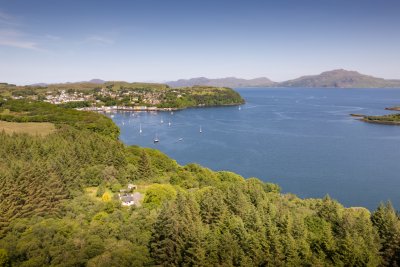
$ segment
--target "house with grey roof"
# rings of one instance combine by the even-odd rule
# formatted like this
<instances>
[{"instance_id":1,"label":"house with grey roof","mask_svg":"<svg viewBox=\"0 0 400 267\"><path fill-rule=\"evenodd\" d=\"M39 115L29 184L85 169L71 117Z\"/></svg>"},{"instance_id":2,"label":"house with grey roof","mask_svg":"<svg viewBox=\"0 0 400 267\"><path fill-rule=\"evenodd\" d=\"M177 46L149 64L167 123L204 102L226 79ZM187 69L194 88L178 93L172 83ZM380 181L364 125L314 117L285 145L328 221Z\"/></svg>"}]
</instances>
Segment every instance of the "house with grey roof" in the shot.
<instances>
[{"instance_id":1,"label":"house with grey roof","mask_svg":"<svg viewBox=\"0 0 400 267\"><path fill-rule=\"evenodd\" d=\"M136 206L140 206L140 202L143 197L143 196L141 193L137 192L133 193L120 193L119 196L120 201L121 199L121 204L124 206L130 206L134 205Z\"/></svg>"},{"instance_id":2,"label":"house with grey roof","mask_svg":"<svg viewBox=\"0 0 400 267\"><path fill-rule=\"evenodd\" d=\"M120 194L119 198L120 198L121 201L123 206L130 206L135 204L135 202L132 194Z\"/></svg>"}]
</instances>

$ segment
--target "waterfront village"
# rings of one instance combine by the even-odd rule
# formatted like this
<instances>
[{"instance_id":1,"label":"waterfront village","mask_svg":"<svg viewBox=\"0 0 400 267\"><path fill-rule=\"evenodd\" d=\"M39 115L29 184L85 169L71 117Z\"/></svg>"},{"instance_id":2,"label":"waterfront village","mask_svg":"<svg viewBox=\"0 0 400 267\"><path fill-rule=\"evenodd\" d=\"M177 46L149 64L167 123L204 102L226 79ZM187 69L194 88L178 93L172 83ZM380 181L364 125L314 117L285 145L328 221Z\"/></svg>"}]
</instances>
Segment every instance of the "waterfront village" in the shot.
<instances>
[{"instance_id":1,"label":"waterfront village","mask_svg":"<svg viewBox=\"0 0 400 267\"><path fill-rule=\"evenodd\" d=\"M177 108L160 108L156 106L161 103L163 96L162 92L149 91L145 92L143 91L129 90L116 92L103 88L97 92L92 93L86 92L80 92L69 90L61 90L60 92L48 91L46 94L44 101L50 103L58 105L73 102L81 102L87 105L76 105L78 110L95 111L109 112L117 110L120 111L156 111L160 110L167 111L177 110ZM182 94L177 94L177 98L181 98ZM21 97L15 97L13 98L21 99ZM115 104L120 103L119 106ZM173 93L177 93L174 90Z\"/></svg>"},{"instance_id":2,"label":"waterfront village","mask_svg":"<svg viewBox=\"0 0 400 267\"><path fill-rule=\"evenodd\" d=\"M224 87L201 86L183 87L172 88L165 84L145 83L111 82L107 82L100 84L85 82L80 83L69 83L42 85L18 86L7 84L0 84L0 99L7 100L15 99L32 101L44 101L53 104L60 105L64 107L85 110L107 112L118 110L125 111L170 111L192 107L217 106L239 105L245 102L241 95L230 88Z\"/></svg>"}]
</instances>

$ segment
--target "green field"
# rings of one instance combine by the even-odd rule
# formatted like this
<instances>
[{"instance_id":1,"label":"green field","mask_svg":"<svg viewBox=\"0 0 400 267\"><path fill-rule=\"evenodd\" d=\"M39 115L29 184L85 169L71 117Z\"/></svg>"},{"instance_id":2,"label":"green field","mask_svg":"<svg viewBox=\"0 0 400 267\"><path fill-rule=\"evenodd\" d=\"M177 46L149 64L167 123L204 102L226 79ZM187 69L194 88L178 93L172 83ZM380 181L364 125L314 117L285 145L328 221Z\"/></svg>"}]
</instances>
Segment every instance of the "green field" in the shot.
<instances>
[{"instance_id":1,"label":"green field","mask_svg":"<svg viewBox=\"0 0 400 267\"><path fill-rule=\"evenodd\" d=\"M35 135L45 136L52 133L56 130L54 124L50 123L27 122L25 123L12 122L0 121L0 131L6 131L4 132L8 134L17 133L24 133L28 134Z\"/></svg>"}]
</instances>

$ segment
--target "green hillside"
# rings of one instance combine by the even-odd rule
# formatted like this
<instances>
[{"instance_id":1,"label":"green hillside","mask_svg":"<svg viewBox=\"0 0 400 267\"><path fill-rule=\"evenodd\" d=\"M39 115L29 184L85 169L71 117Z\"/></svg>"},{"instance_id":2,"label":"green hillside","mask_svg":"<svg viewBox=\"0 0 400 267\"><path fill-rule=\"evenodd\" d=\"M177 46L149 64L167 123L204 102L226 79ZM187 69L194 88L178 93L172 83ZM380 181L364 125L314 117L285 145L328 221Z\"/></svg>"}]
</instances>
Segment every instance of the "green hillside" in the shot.
<instances>
[{"instance_id":1,"label":"green hillside","mask_svg":"<svg viewBox=\"0 0 400 267\"><path fill-rule=\"evenodd\" d=\"M26 118L31 121L39 117L57 126L57 130L45 136L0 133L0 266L362 266L398 266L400 262L400 220L390 203L381 205L372 213L364 208L346 208L336 201L328 197L321 199L301 199L291 194L282 194L278 185L264 182L256 178L245 179L237 174L225 171L216 172L195 164L180 166L176 162L157 150L124 145L118 140L113 123L104 123L102 115L69 110L51 105L39 105L21 102L11 103L2 103L2 110L8 109L14 119ZM134 191L143 196L138 205L122 206L118 193L129 184L135 184ZM79 118L91 121L97 127L85 127L79 122Z\"/></svg>"},{"instance_id":2,"label":"green hillside","mask_svg":"<svg viewBox=\"0 0 400 267\"><path fill-rule=\"evenodd\" d=\"M96 113L80 111L69 109L43 102L19 100L11 100L7 101L0 101L0 120L11 122L50 122L56 124L57 126L70 125L78 129L88 129L101 134L111 136L115 138L119 137L119 128L113 123L111 119Z\"/></svg>"},{"instance_id":3,"label":"green hillside","mask_svg":"<svg viewBox=\"0 0 400 267\"><path fill-rule=\"evenodd\" d=\"M117 81L112 81L99 84L87 82L81 83L75 83L53 84L38 86L18 86L6 84L0 84L0 98L9 99L17 99L39 101L46 101L55 104L59 104L74 108L96 106L94 107L107 106L124 106L128 107L139 106L149 106L161 108L175 108L179 109L191 107L206 106L236 105L244 103L244 99L235 91L229 88L223 87L199 86L172 88L165 84L147 83L132 83Z\"/></svg>"}]
</instances>

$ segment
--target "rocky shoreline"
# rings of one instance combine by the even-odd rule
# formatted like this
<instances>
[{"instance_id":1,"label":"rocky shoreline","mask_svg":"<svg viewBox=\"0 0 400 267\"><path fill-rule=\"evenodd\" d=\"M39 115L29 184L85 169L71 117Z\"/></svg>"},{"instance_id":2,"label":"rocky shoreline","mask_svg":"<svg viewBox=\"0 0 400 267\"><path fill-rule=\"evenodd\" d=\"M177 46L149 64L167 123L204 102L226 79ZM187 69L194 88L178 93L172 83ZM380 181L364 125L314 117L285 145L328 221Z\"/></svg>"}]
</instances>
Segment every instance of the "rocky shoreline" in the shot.
<instances>
[{"instance_id":1,"label":"rocky shoreline","mask_svg":"<svg viewBox=\"0 0 400 267\"><path fill-rule=\"evenodd\" d=\"M362 119L361 120L368 123L382 124L387 125L395 125L400 126L400 121L388 121L378 120L374 120L364 118Z\"/></svg>"},{"instance_id":2,"label":"rocky shoreline","mask_svg":"<svg viewBox=\"0 0 400 267\"><path fill-rule=\"evenodd\" d=\"M360 120L364 122L371 123L389 125L395 125L400 126L400 120L393 120L393 117L400 116L400 114L393 114L378 116L369 116L361 114L349 114L350 116L355 117ZM394 109L389 109L392 110Z\"/></svg>"},{"instance_id":3,"label":"rocky shoreline","mask_svg":"<svg viewBox=\"0 0 400 267\"><path fill-rule=\"evenodd\" d=\"M385 110L400 111L400 106L395 106L397 107L391 107L385 108Z\"/></svg>"}]
</instances>

